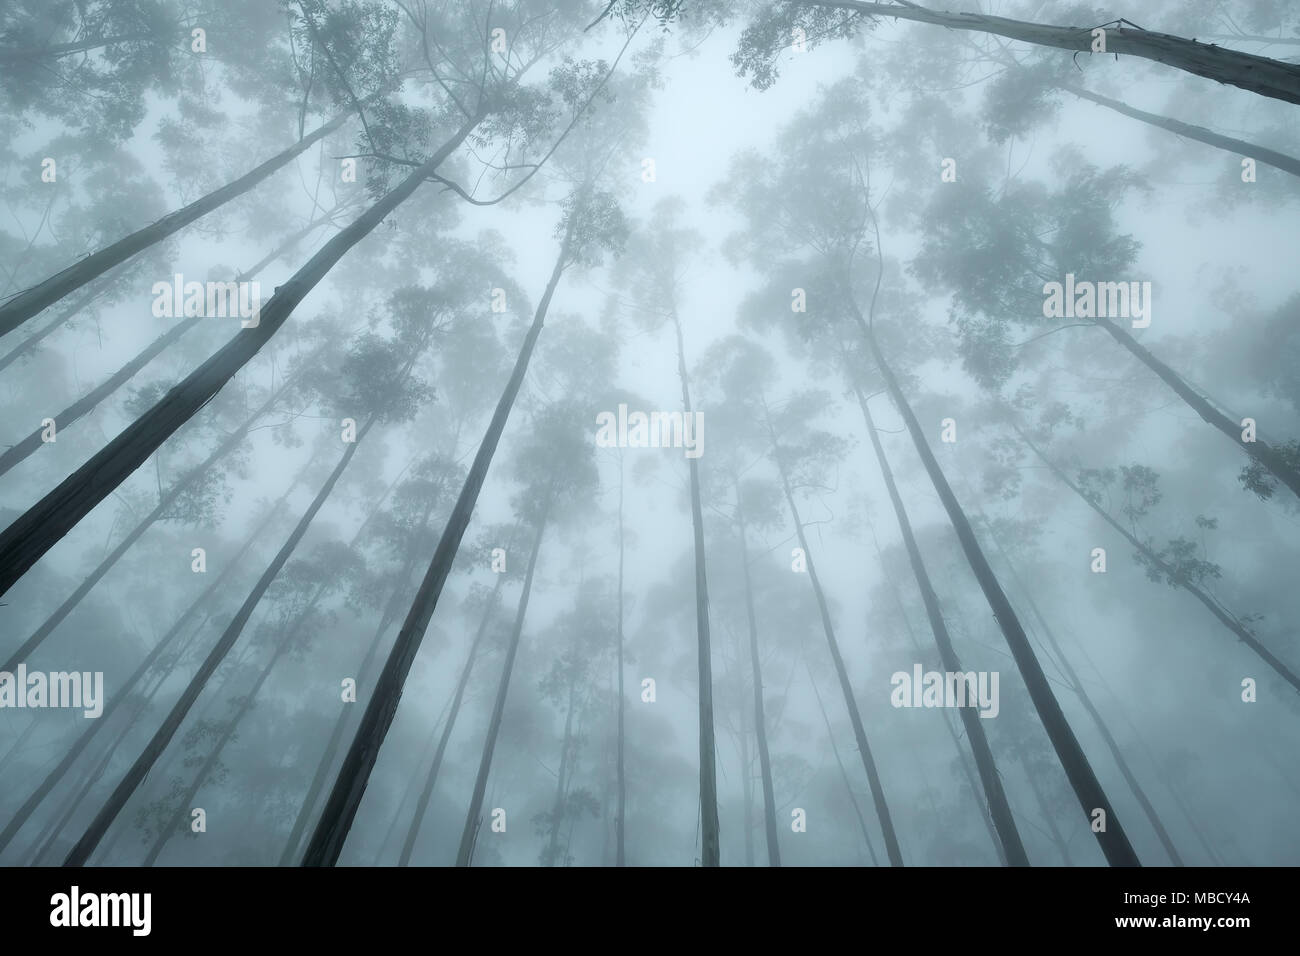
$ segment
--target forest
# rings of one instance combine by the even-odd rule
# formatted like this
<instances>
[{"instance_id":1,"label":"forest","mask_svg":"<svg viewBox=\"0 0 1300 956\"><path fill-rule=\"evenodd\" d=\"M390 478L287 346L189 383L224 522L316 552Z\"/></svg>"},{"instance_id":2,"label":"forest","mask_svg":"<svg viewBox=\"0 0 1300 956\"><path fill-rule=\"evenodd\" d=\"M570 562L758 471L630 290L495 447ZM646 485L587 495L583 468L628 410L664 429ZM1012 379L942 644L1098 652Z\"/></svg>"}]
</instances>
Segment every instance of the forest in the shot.
<instances>
[{"instance_id":1,"label":"forest","mask_svg":"<svg viewBox=\"0 0 1300 956\"><path fill-rule=\"evenodd\" d=\"M1283 0L942 0L506 0L3 0L0 4L0 859L0 866L577 866L1295 866L1300 861L1300 635L1300 406L1300 5Z\"/></svg>"}]
</instances>

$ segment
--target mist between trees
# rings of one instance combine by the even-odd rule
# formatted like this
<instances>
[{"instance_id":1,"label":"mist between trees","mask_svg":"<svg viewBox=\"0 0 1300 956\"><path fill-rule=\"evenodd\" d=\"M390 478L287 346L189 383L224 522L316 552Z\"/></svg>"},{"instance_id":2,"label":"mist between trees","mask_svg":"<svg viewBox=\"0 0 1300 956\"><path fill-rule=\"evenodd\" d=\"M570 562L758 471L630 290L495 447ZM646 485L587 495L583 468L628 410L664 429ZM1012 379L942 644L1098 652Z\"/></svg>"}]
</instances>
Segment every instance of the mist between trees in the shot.
<instances>
[{"instance_id":1,"label":"mist between trees","mask_svg":"<svg viewBox=\"0 0 1300 956\"><path fill-rule=\"evenodd\" d=\"M965 4L951 13L912 3L481 0L14 0L0 14L0 109L6 121L0 267L0 863L15 865L1295 865L1300 844L1300 589L1300 298L1294 276L1300 167L1300 11L1275 0L1166 0L1102 14L1084 4Z\"/></svg>"}]
</instances>

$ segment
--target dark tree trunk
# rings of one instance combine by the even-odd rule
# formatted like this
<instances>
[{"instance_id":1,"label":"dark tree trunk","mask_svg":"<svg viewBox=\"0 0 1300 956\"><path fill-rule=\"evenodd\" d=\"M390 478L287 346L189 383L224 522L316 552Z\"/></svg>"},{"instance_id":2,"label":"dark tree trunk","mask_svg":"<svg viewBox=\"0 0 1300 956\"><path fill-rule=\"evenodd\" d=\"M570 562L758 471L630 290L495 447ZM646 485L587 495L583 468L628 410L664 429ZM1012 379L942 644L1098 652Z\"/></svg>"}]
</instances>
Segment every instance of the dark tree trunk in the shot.
<instances>
[{"instance_id":1,"label":"dark tree trunk","mask_svg":"<svg viewBox=\"0 0 1300 956\"><path fill-rule=\"evenodd\" d=\"M915 538L907 511L900 495L866 400L860 389L854 385L875 455L890 498L917 585L920 591L937 648L946 671L959 674L964 671L951 640L937 596ZM1029 860L1019 833L977 707L968 700L969 706L960 708L959 713L978 771L983 793L1008 865L1029 866Z\"/></svg>"},{"instance_id":2,"label":"dark tree trunk","mask_svg":"<svg viewBox=\"0 0 1300 956\"><path fill-rule=\"evenodd\" d=\"M504 710L514 663L521 637L534 577L535 568L545 529L550 498L539 519L510 641L505 658L478 772L457 855L456 866L465 868L470 865L479 826L485 791Z\"/></svg>"},{"instance_id":3,"label":"dark tree trunk","mask_svg":"<svg viewBox=\"0 0 1300 956\"><path fill-rule=\"evenodd\" d=\"M429 804L451 734L456 722L466 689L479 648L495 611L499 593L504 582L504 576L498 576L461 672L449 712L437 745L433 760L416 803L416 809L407 833L398 862L398 866L408 866L416 839Z\"/></svg>"},{"instance_id":4,"label":"dark tree trunk","mask_svg":"<svg viewBox=\"0 0 1300 956\"><path fill-rule=\"evenodd\" d=\"M807 567L807 571L818 606L824 631L854 732L860 755L869 783L891 866L903 866L904 862L879 775L835 634L829 611L785 468L780 458L775 431L765 407L765 415L772 444L773 457Z\"/></svg>"},{"instance_id":5,"label":"dark tree trunk","mask_svg":"<svg viewBox=\"0 0 1300 956\"><path fill-rule=\"evenodd\" d=\"M770 866L777 867L781 865L780 858L770 757L765 725L762 672L758 644L758 636L752 587L749 570L749 562L746 529L739 486L736 485L737 519L741 545L741 559L745 592L751 669L753 676L753 705L764 800L765 830Z\"/></svg>"},{"instance_id":6,"label":"dark tree trunk","mask_svg":"<svg viewBox=\"0 0 1300 956\"><path fill-rule=\"evenodd\" d=\"M552 298L567 262L575 217L570 217L570 231L566 234L561 250L516 362L424 578L378 680L374 696L369 702L304 856L303 865L334 865L345 841L385 737L395 715L405 681L452 566L494 454L525 375Z\"/></svg>"},{"instance_id":7,"label":"dark tree trunk","mask_svg":"<svg viewBox=\"0 0 1300 956\"><path fill-rule=\"evenodd\" d=\"M832 728L822 699L811 671L805 658L805 665L828 735L841 777L857 818L873 865L879 867L879 860L875 852L864 817L862 813L837 746Z\"/></svg>"},{"instance_id":8,"label":"dark tree trunk","mask_svg":"<svg viewBox=\"0 0 1300 956\"><path fill-rule=\"evenodd\" d=\"M902 417L934 487L946 510L971 568L1005 637L1040 718L1076 794L1091 829L1094 810L1105 811L1105 831L1095 834L1108 861L1113 866L1136 866L1140 863L1113 808L1065 717L1020 622L981 549L969 521L952 491L896 378L881 352L873 332L850 297L854 314L894 402Z\"/></svg>"},{"instance_id":9,"label":"dark tree trunk","mask_svg":"<svg viewBox=\"0 0 1300 956\"><path fill-rule=\"evenodd\" d=\"M111 824L170 742L209 679L230 651L263 595L291 555L355 454L363 439L377 419L372 415L358 431L355 441L351 443L307 510L265 571L157 731L66 859L63 865L80 866L85 864Z\"/></svg>"},{"instance_id":10,"label":"dark tree trunk","mask_svg":"<svg viewBox=\"0 0 1300 956\"><path fill-rule=\"evenodd\" d=\"M715 742L711 666L711 642L702 509L697 459L691 457L689 464L694 550L699 688L699 733L701 833L701 863L707 867L720 865L720 843L717 799ZM690 397L683 336L679 318L675 308L671 312L676 336L679 377L681 381L684 415L688 417L693 413Z\"/></svg>"},{"instance_id":11,"label":"dark tree trunk","mask_svg":"<svg viewBox=\"0 0 1300 956\"><path fill-rule=\"evenodd\" d=\"M173 234L185 226L248 191L316 143L341 127L351 114L345 112L246 174L196 201L88 256L14 297L0 307L0 335L9 332L50 305L128 259Z\"/></svg>"},{"instance_id":12,"label":"dark tree trunk","mask_svg":"<svg viewBox=\"0 0 1300 956\"><path fill-rule=\"evenodd\" d=\"M259 325L242 331L99 452L0 534L0 596L7 591L33 564L222 389L286 321L295 307L351 247L371 232L379 222L409 196L469 134L479 117L468 120L429 160L331 240L282 285L261 313Z\"/></svg>"},{"instance_id":13,"label":"dark tree trunk","mask_svg":"<svg viewBox=\"0 0 1300 956\"><path fill-rule=\"evenodd\" d=\"M9 659L0 669L12 672L66 617L101 579L145 532L166 513L179 497L201 479L207 476L211 468L240 444L250 429L296 382L296 378L289 378L199 465L189 471L164 494L155 508L138 523L24 643L10 655Z\"/></svg>"},{"instance_id":14,"label":"dark tree trunk","mask_svg":"<svg viewBox=\"0 0 1300 956\"><path fill-rule=\"evenodd\" d=\"M1105 54L1127 54L1159 62L1177 69L1292 103L1300 103L1300 66L1231 49L1111 21L1106 26ZM976 13L956 13L933 11L910 3L905 6L850 0L798 0L805 5L843 9L873 17L888 17L943 26L948 28L988 33L1038 45L1085 53L1091 52L1093 26L1073 27L1040 24Z\"/></svg>"}]
</instances>

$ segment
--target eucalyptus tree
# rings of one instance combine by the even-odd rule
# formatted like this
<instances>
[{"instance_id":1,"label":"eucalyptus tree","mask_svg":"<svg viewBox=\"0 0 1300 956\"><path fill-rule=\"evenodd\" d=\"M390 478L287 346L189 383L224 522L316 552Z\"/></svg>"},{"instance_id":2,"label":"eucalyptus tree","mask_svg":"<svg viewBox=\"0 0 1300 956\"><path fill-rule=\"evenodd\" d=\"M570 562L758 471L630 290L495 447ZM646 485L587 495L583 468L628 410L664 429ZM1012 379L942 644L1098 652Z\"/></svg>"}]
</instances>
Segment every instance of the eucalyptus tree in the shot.
<instances>
[{"instance_id":1,"label":"eucalyptus tree","mask_svg":"<svg viewBox=\"0 0 1300 956\"><path fill-rule=\"evenodd\" d=\"M785 161L764 166L753 156L743 158L721 198L735 197L755 228L732 241L732 253L743 256L750 248L765 248L780 230L792 238L785 259L804 265L809 282L827 289L825 309L806 318L842 341L849 336L833 328L842 314L857 348L870 355L884 387L898 411L1017 664L1044 725L1087 816L1105 813L1107 830L1095 831L1111 865L1137 865L1137 858L1063 712L1029 640L975 536L969 520L938 463L892 364L884 356L874 320L885 268L878 219L871 193L872 160L878 148L878 136L872 129L864 96L850 81L843 81L826 91L817 106L796 116L784 132ZM782 174L799 178L800 204L792 206L784 192ZM807 288L793 289L791 311L807 310ZM864 272L858 264L867 252L875 252L874 268ZM1005 836L1013 822L1007 812L998 831ZM981 275L979 281L995 287L995 276ZM865 315L858 303L859 294L869 299Z\"/></svg>"},{"instance_id":2,"label":"eucalyptus tree","mask_svg":"<svg viewBox=\"0 0 1300 956\"><path fill-rule=\"evenodd\" d=\"M478 40L477 25L456 37L485 61L471 108L455 100L416 115L405 107L383 118L392 125L379 127L384 151L374 150L382 166L367 182L381 197L354 222L334 237L286 282L261 311L258 326L246 329L178 384L161 400L0 534L0 595L6 590L175 431L199 411L271 339L310 290L318 284L338 260L432 176L464 193L455 183L437 175L441 165L478 130L475 142L483 151L498 141L522 142L525 150L542 149L536 144L554 140L553 128L567 113L571 129L602 89L613 67L572 62L555 68L551 83L540 89L521 84L523 72L560 45L564 17L538 18L527 4L494 13L515 36L513 57L533 56L516 67L512 58L498 66L490 49ZM447 137L436 148L428 145L428 136L416 136L412 125L418 121L420 131ZM392 170L414 167L390 190L385 182ZM416 159L395 155L408 147ZM511 189L520 187L532 173L527 173Z\"/></svg>"},{"instance_id":3,"label":"eucalyptus tree","mask_svg":"<svg viewBox=\"0 0 1300 956\"><path fill-rule=\"evenodd\" d=\"M532 422L528 439L516 447L512 472L524 484L513 502L516 515L529 526L532 542L523 585L500 678L456 860L456 866L470 866L481 821L481 811L515 661L523 631L543 536L548 523L569 518L596 486L598 478L581 408L565 404L545 407Z\"/></svg>"},{"instance_id":4,"label":"eucalyptus tree","mask_svg":"<svg viewBox=\"0 0 1300 956\"><path fill-rule=\"evenodd\" d=\"M681 307L686 276L703 244L702 236L682 223L685 207L679 198L658 202L650 221L635 234L624 260L624 280L630 287L636 316L645 329L657 331L669 323L674 331L684 418L696 416L691 399ZM708 588L698 458L688 456L692 520L694 541L696 629L698 647L700 786L702 859L705 866L719 866L720 855L716 773L716 749L712 695L713 688Z\"/></svg>"}]
</instances>

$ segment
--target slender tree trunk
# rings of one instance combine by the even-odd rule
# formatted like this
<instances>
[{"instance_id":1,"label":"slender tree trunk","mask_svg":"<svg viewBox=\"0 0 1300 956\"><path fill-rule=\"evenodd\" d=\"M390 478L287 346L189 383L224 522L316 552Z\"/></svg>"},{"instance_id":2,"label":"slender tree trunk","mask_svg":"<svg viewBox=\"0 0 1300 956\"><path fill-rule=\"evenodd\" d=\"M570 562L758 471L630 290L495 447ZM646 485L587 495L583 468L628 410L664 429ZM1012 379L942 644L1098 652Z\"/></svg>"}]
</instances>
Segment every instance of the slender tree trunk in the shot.
<instances>
[{"instance_id":1,"label":"slender tree trunk","mask_svg":"<svg viewBox=\"0 0 1300 956\"><path fill-rule=\"evenodd\" d=\"M1099 809L1105 812L1105 830L1095 834L1111 866L1139 866L1140 862L1113 808L1064 715L1020 622L980 547L965 513L956 499L892 370L886 362L872 330L850 297L853 312L934 487L946 510L971 568L1005 637L1041 720L1091 826L1095 811Z\"/></svg>"},{"instance_id":2,"label":"slender tree trunk","mask_svg":"<svg viewBox=\"0 0 1300 956\"><path fill-rule=\"evenodd\" d=\"M378 418L373 414L363 425L297 525L267 568L145 749L136 760L105 805L66 858L64 865L73 866L84 865L108 828L170 742L209 679L230 651L265 592L289 558L353 457L365 436Z\"/></svg>"},{"instance_id":3,"label":"slender tree trunk","mask_svg":"<svg viewBox=\"0 0 1300 956\"><path fill-rule=\"evenodd\" d=\"M56 766L22 805L0 834L0 851L5 848L32 814L108 721L122 702L126 700L133 689L177 638L200 608L205 607L217 591L223 587L234 570L240 567L243 559L265 529L267 522L262 522L245 540L236 554L222 569L203 592L174 623L120 688L116 689L106 703L103 713L86 728ZM298 483L297 479L275 504L267 520L277 512ZM173 666L181 660L179 654L173 662Z\"/></svg>"},{"instance_id":4,"label":"slender tree trunk","mask_svg":"<svg viewBox=\"0 0 1300 956\"><path fill-rule=\"evenodd\" d=\"M753 593L750 575L746 528L738 483L736 487L737 505L737 520L740 534L742 566L745 592L751 668L753 676L753 700L756 735L758 745L764 800L765 830L770 866L777 867L781 865L780 858L770 757L766 733L762 676Z\"/></svg>"},{"instance_id":5,"label":"slender tree trunk","mask_svg":"<svg viewBox=\"0 0 1300 956\"><path fill-rule=\"evenodd\" d=\"M550 503L550 495L539 518L510 642L505 658L473 793L467 814L456 862L457 867L469 867L478 829L485 791L504 710L514 663L521 637L534 577L535 568L547 520Z\"/></svg>"},{"instance_id":6,"label":"slender tree trunk","mask_svg":"<svg viewBox=\"0 0 1300 956\"><path fill-rule=\"evenodd\" d=\"M573 746L572 725L574 712L575 680L570 680L568 702L559 766L557 772L557 785L550 826L546 857L552 867L556 866L556 855L559 849L558 842L568 784L571 750Z\"/></svg>"},{"instance_id":7,"label":"slender tree trunk","mask_svg":"<svg viewBox=\"0 0 1300 956\"><path fill-rule=\"evenodd\" d=\"M332 239L282 286L262 311L257 327L244 329L99 452L0 534L0 596L10 588L32 565L224 387L286 321L293 310L344 254L412 193L463 142L481 117L472 117L423 165Z\"/></svg>"},{"instance_id":8,"label":"slender tree trunk","mask_svg":"<svg viewBox=\"0 0 1300 956\"><path fill-rule=\"evenodd\" d=\"M1280 676L1300 692L1300 677L1266 647L1232 614L1215 599L1194 583L1178 575L1174 568L1159 558L1152 550L1118 522L1103 508L1093 500L1052 461L1040 449L1016 424L1014 428L1026 444L1060 481L1072 490L1144 557L1154 567L1158 568L1170 582L1191 594L1243 643L1267 663Z\"/></svg>"},{"instance_id":9,"label":"slender tree trunk","mask_svg":"<svg viewBox=\"0 0 1300 956\"><path fill-rule=\"evenodd\" d=\"M7 768L9 763L18 753L41 721L36 717L28 722L26 727L15 742L0 760L0 774ZM0 840L0 851L6 846L6 841Z\"/></svg>"},{"instance_id":10,"label":"slender tree trunk","mask_svg":"<svg viewBox=\"0 0 1300 956\"><path fill-rule=\"evenodd\" d=\"M1079 97L1129 117L1169 131L1185 138L1194 140L1234 154L1239 157L1251 157L1259 162L1300 177L1300 159L1253 143L1216 133L1208 129L1137 109L1126 104L1074 85L1062 85L1061 88Z\"/></svg>"},{"instance_id":11,"label":"slender tree trunk","mask_svg":"<svg viewBox=\"0 0 1300 956\"><path fill-rule=\"evenodd\" d=\"M1025 772L1026 779L1040 813L1048 829L1050 838L1062 858L1063 866L1073 866L1067 842L1062 835L1055 819L1053 808L1046 799L1037 776L1031 766L1026 752L1022 744L1015 740L1014 734L1009 734L1011 748Z\"/></svg>"},{"instance_id":12,"label":"slender tree trunk","mask_svg":"<svg viewBox=\"0 0 1300 956\"><path fill-rule=\"evenodd\" d=\"M496 581L460 675L447 719L443 728L433 760L417 800L415 813L408 830L398 863L407 867L440 770L447 746L459 712L477 654L495 610L504 579L504 575L499 575Z\"/></svg>"},{"instance_id":13,"label":"slender tree trunk","mask_svg":"<svg viewBox=\"0 0 1300 956\"><path fill-rule=\"evenodd\" d=\"M626 866L625 847L626 785L625 768L625 710L624 683L624 635L623 630L624 608L624 562L625 554L624 531L624 486L623 457L620 451L619 460L619 543L617 621L616 639L617 643L617 684L618 688L617 739L617 807L616 830L616 867Z\"/></svg>"},{"instance_id":14,"label":"slender tree trunk","mask_svg":"<svg viewBox=\"0 0 1300 956\"><path fill-rule=\"evenodd\" d=\"M205 319L201 316L193 316L184 320L157 338L100 385L53 417L60 432L91 411L156 357ZM0 477L42 446L41 436L44 428L36 428L24 439L0 455ZM280 256L332 215L333 211L328 215L316 220L297 232L246 272L237 277L238 281L248 280L268 264Z\"/></svg>"},{"instance_id":15,"label":"slender tree trunk","mask_svg":"<svg viewBox=\"0 0 1300 956\"><path fill-rule=\"evenodd\" d=\"M38 344L51 334L64 326L68 321L91 305L94 301L106 292L113 283L114 277L109 276L92 285L84 294L73 299L71 304L56 315L49 323L30 335L21 343L0 358L0 372L25 355L33 351Z\"/></svg>"},{"instance_id":16,"label":"slender tree trunk","mask_svg":"<svg viewBox=\"0 0 1300 956\"><path fill-rule=\"evenodd\" d=\"M1133 55L1262 95L1300 104L1300 66L1231 49L1111 21L1105 25L1105 53ZM1091 52L1094 41L1092 25L1081 28L1040 24L976 13L956 13L933 11L908 2L907 6L852 0L798 0L804 5L843 9L873 17L888 17L943 26L952 29L984 32L1038 45L1086 53Z\"/></svg>"},{"instance_id":17,"label":"slender tree trunk","mask_svg":"<svg viewBox=\"0 0 1300 956\"><path fill-rule=\"evenodd\" d=\"M866 426L894 511L943 666L950 674L964 671L951 640L938 599L915 538L907 511L900 495L865 397L855 383L854 388L865 420ZM984 796L1008 864L1016 866L1031 865L1019 833L977 708L969 701L970 706L960 708L959 712L979 774Z\"/></svg>"},{"instance_id":18,"label":"slender tree trunk","mask_svg":"<svg viewBox=\"0 0 1300 956\"><path fill-rule=\"evenodd\" d=\"M1235 423L1192 388L1175 372L1134 339L1127 331L1105 318L1097 318L1092 321L1105 330L1120 344L1130 352L1167 384L1204 420L1215 427L1300 497L1300 473L1277 450L1259 438L1251 442L1241 441L1243 428L1240 423Z\"/></svg>"},{"instance_id":19,"label":"slender tree trunk","mask_svg":"<svg viewBox=\"0 0 1300 956\"><path fill-rule=\"evenodd\" d=\"M811 671L805 658L805 665L827 732L841 777L859 823L873 866L879 866L879 860L874 850L867 825L850 782L847 772L837 746L832 728L822 699Z\"/></svg>"},{"instance_id":20,"label":"slender tree trunk","mask_svg":"<svg viewBox=\"0 0 1300 956\"><path fill-rule=\"evenodd\" d=\"M807 567L807 571L819 609L825 635L849 714L859 751L869 783L891 866L903 866L904 862L881 782L834 630L829 611L786 471L779 454L776 434L764 401L764 413L772 445L773 457Z\"/></svg>"},{"instance_id":21,"label":"slender tree trunk","mask_svg":"<svg viewBox=\"0 0 1300 956\"><path fill-rule=\"evenodd\" d=\"M379 678L374 696L369 702L305 853L303 865L331 865L335 864L363 796L381 746L398 708L404 683L437 604L511 410L520 389L553 295L568 261L574 217L570 216L570 225L552 273L514 367L423 580Z\"/></svg>"},{"instance_id":22,"label":"slender tree trunk","mask_svg":"<svg viewBox=\"0 0 1300 956\"><path fill-rule=\"evenodd\" d=\"M352 113L344 112L288 148L239 178L186 206L92 254L12 298L0 307L0 335L9 332L50 305L128 259L173 234L185 226L248 191L318 142L341 127Z\"/></svg>"},{"instance_id":23,"label":"slender tree trunk","mask_svg":"<svg viewBox=\"0 0 1300 956\"><path fill-rule=\"evenodd\" d=\"M720 865L720 845L716 775L716 748L714 727L711 646L702 508L697 459L691 457L689 464L694 550L699 688L699 741L700 763L701 851L702 864L707 867ZM688 417L693 414L681 324L675 307L672 307L672 320L676 334L679 376L681 381L684 415Z\"/></svg>"},{"instance_id":24,"label":"slender tree trunk","mask_svg":"<svg viewBox=\"0 0 1300 956\"><path fill-rule=\"evenodd\" d=\"M1003 559L1014 581L1031 610L1052 650L1081 703L1097 727L1123 776L1150 822L1173 865L1181 868L1184 864L1160 818L1131 769L1116 740L1088 694L1082 680L1073 667L1030 591L1022 579L998 538L986 524L986 533Z\"/></svg>"},{"instance_id":25,"label":"slender tree trunk","mask_svg":"<svg viewBox=\"0 0 1300 956\"><path fill-rule=\"evenodd\" d=\"M147 530L166 513L179 497L201 479L208 477L212 467L240 444L251 428L297 381L292 377L288 379L200 464L188 472L165 493L153 510L138 523L24 643L10 655L8 660L0 669L12 672L18 663L28 657L80 602L100 580Z\"/></svg>"}]
</instances>

